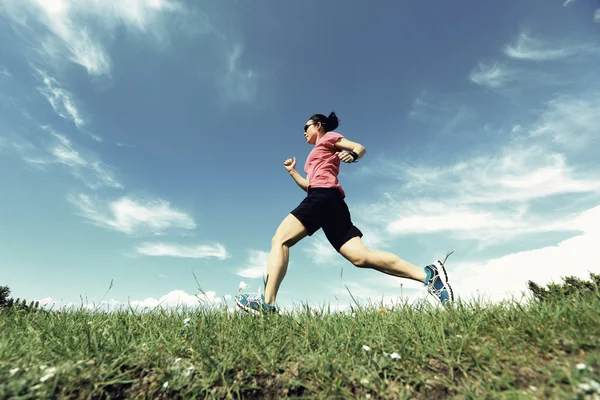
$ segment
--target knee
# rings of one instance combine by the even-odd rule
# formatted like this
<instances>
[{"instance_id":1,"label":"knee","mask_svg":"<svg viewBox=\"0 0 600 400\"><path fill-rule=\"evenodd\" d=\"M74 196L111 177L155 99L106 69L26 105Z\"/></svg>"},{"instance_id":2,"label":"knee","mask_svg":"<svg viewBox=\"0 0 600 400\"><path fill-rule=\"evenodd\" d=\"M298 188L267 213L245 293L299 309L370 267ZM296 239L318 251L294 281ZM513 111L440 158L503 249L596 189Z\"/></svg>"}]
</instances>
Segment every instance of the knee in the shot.
<instances>
[{"instance_id":1,"label":"knee","mask_svg":"<svg viewBox=\"0 0 600 400\"><path fill-rule=\"evenodd\" d=\"M285 246L290 247L289 239L288 241L283 235L276 233L272 238L271 243L272 247L283 247Z\"/></svg>"}]
</instances>

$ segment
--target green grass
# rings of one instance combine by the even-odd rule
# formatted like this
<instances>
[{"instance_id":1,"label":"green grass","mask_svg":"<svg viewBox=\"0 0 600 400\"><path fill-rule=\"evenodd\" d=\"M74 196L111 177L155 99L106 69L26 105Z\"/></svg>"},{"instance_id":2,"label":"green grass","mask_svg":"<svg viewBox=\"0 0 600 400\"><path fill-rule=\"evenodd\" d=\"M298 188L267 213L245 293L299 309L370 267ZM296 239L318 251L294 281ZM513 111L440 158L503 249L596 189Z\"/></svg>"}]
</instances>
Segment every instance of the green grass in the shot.
<instances>
[{"instance_id":1,"label":"green grass","mask_svg":"<svg viewBox=\"0 0 600 400\"><path fill-rule=\"evenodd\" d=\"M506 302L501 304L457 303L448 309L434 308L425 303L417 305L400 304L388 310L372 306L354 307L354 315L300 308L287 315L233 315L214 308L180 309L174 310L95 312L81 310L42 312L11 311L0 313L0 398L32 399L47 398L270 398L293 397L331 398L416 399L456 398L551 399L586 398L582 383L599 396L594 386L600 379L600 300L597 296L592 300L567 299L551 303L528 303ZM390 358L396 352L400 358Z\"/></svg>"}]
</instances>

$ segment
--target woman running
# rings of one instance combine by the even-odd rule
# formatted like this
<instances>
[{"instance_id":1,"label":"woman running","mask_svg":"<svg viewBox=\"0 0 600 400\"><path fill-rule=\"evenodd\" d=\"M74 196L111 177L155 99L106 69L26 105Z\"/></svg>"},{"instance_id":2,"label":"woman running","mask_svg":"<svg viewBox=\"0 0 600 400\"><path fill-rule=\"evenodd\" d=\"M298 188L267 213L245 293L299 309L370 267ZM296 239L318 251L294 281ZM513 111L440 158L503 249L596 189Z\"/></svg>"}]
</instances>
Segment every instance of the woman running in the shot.
<instances>
[{"instance_id":1,"label":"woman running","mask_svg":"<svg viewBox=\"0 0 600 400\"><path fill-rule=\"evenodd\" d=\"M314 145L303 167L307 175L305 179L296 171L296 159L287 159L284 163L285 168L300 188L307 192L307 196L281 223L272 239L272 244L266 269L266 280L264 293L252 296L239 294L235 297L237 305L248 312L276 311L275 302L280 285L287 271L290 248L306 236L311 236L321 228L330 243L336 251L358 268L371 268L390 275L410 279L424 283L430 293L438 298L444 305L454 300L452 290L448 283L444 262L438 261L423 268L415 266L388 252L368 249L361 240L363 233L352 223L349 210L345 201L345 194L338 180L340 161L347 163L357 162L367 152L361 144L354 142L335 132L340 122L333 111L328 117L321 114L314 114L304 125L304 136L308 144Z\"/></svg>"}]
</instances>

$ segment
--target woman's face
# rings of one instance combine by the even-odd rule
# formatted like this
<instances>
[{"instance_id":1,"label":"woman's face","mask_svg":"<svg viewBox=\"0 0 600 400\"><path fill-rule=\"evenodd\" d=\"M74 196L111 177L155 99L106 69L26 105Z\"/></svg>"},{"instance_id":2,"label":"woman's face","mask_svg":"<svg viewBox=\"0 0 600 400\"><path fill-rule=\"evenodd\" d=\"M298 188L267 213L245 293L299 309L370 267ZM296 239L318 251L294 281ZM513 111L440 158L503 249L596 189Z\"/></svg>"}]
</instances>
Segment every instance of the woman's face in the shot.
<instances>
[{"instance_id":1,"label":"woman's face","mask_svg":"<svg viewBox=\"0 0 600 400\"><path fill-rule=\"evenodd\" d=\"M315 144L319 133L318 126L319 124L311 120L308 120L305 125L304 130L304 135L306 140L308 144Z\"/></svg>"}]
</instances>

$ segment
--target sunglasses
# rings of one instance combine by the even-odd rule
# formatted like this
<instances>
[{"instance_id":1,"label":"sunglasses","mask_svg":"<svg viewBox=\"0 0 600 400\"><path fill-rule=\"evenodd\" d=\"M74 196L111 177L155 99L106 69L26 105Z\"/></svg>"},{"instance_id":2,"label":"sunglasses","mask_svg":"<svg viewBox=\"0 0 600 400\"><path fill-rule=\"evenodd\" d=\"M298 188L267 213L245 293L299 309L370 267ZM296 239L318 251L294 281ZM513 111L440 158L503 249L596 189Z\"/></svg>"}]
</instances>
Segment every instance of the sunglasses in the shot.
<instances>
[{"instance_id":1,"label":"sunglasses","mask_svg":"<svg viewBox=\"0 0 600 400\"><path fill-rule=\"evenodd\" d=\"M311 126L315 125L315 123L311 123L313 124L308 124L304 126L304 132L307 132L307 129Z\"/></svg>"}]
</instances>

